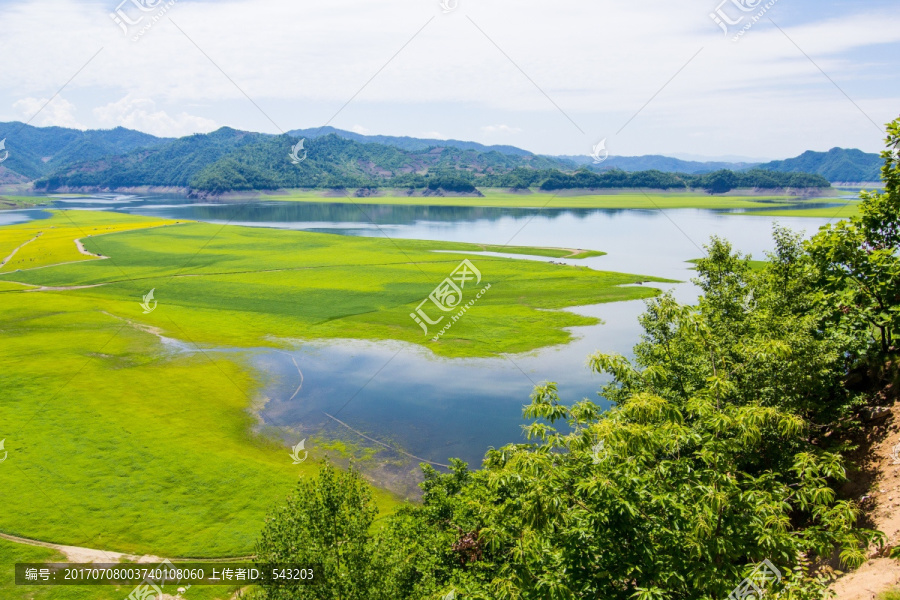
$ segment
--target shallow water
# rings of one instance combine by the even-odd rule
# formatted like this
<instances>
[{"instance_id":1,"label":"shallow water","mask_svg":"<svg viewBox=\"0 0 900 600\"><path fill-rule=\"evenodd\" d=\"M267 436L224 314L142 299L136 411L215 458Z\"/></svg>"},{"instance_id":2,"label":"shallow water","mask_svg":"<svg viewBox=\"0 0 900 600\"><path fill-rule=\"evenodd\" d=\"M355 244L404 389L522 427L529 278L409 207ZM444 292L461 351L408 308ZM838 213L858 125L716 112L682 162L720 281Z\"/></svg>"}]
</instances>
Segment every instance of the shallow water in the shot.
<instances>
[{"instance_id":1,"label":"shallow water","mask_svg":"<svg viewBox=\"0 0 900 600\"><path fill-rule=\"evenodd\" d=\"M300 343L292 353L254 350L248 360L267 374L264 395L270 400L261 414L266 423L311 438L306 447L316 456L315 440L336 436L364 447L379 448L359 433L419 458L444 464L453 456L477 465L486 448L523 440L521 411L536 383L555 380L565 403L596 396L605 379L588 371L584 363L593 351L628 353L641 334L637 318L644 308L643 300L576 308L575 312L604 319L601 325L573 328L573 342L525 354L486 359L439 359L423 347L394 342L314 341ZM103 197L56 200L54 207L93 210L101 209L168 218L370 236L602 250L609 254L579 261L531 257L527 260L547 260L679 280L686 283L663 286L685 303L696 299L689 260L702 256L702 247L713 234L729 239L737 249L759 258L772 247L771 230L775 221L809 235L829 220L816 218L776 218L697 209L639 210L481 208L274 202L195 203L176 197ZM0 225L46 216L42 210L0 212ZM398 459L416 462L403 453Z\"/></svg>"}]
</instances>

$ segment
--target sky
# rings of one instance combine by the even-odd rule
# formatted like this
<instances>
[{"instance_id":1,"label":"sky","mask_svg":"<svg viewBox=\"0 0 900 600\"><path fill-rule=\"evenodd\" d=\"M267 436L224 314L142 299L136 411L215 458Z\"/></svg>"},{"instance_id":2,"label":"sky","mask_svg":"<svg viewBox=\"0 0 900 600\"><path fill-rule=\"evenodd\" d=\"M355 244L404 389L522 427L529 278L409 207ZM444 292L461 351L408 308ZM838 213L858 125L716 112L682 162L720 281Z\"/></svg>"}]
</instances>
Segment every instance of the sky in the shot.
<instances>
[{"instance_id":1,"label":"sky","mask_svg":"<svg viewBox=\"0 0 900 600\"><path fill-rule=\"evenodd\" d=\"M226 127L271 133L328 125L361 133L472 140L487 144L511 144L543 155L585 155L602 140L612 156L660 154L685 158L776 159L837 146L875 152L881 150L884 123L900 115L900 15L895 0L552 0L111 0L0 0L0 121L30 121L32 125L99 129L122 126L169 138Z\"/></svg>"}]
</instances>

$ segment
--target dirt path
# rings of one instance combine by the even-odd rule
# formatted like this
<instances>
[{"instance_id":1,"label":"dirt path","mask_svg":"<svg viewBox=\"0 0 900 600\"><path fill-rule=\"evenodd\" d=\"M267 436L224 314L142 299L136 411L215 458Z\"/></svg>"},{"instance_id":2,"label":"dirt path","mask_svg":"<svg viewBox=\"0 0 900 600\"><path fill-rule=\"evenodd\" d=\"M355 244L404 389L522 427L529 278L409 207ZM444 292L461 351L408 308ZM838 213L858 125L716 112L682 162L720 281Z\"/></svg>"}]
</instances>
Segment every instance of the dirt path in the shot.
<instances>
[{"instance_id":1,"label":"dirt path","mask_svg":"<svg viewBox=\"0 0 900 600\"><path fill-rule=\"evenodd\" d=\"M138 556L129 554L48 543L0 533L0 538L13 542L31 546L42 547L58 551L66 556L67 562L76 563L115 563L126 561L143 564L160 564L165 559L149 555ZM250 560L254 557L235 557L237 558L213 559L183 559L195 562L218 562L222 561L237 562ZM164 593L157 600L182 600L182 595L173 596ZM243 588L231 595L229 600L237 600L242 592L249 588Z\"/></svg>"},{"instance_id":2,"label":"dirt path","mask_svg":"<svg viewBox=\"0 0 900 600\"><path fill-rule=\"evenodd\" d=\"M31 546L42 547L56 550L66 555L69 562L90 562L109 563L121 560L143 563L159 563L166 559L151 555L145 555L141 556L123 553L56 544L0 533L0 538L13 542ZM240 562L253 560L256 556L240 556L236 557L204 558L169 558L174 562L207 562L211 563L224 562Z\"/></svg>"},{"instance_id":3,"label":"dirt path","mask_svg":"<svg viewBox=\"0 0 900 600\"><path fill-rule=\"evenodd\" d=\"M39 238L43 234L40 231L36 236L26 241L14 249L0 264L0 268L6 265L15 255L21 248Z\"/></svg>"},{"instance_id":4,"label":"dirt path","mask_svg":"<svg viewBox=\"0 0 900 600\"><path fill-rule=\"evenodd\" d=\"M884 438L872 448L871 453L873 457L872 466L877 474L866 495L869 502L874 502L874 509L868 513L875 527L886 535L885 549L900 546L900 402L891 407L892 416L887 424L888 431ZM869 560L858 569L837 580L831 587L835 594L836 600L875 600L882 593L900 585L900 562L872 552ZM898 453L894 452L894 447L898 448Z\"/></svg>"},{"instance_id":5,"label":"dirt path","mask_svg":"<svg viewBox=\"0 0 900 600\"><path fill-rule=\"evenodd\" d=\"M29 539L0 533L0 538L13 542L31 546L42 547L58 551L66 556L67 562L76 563L115 563L126 561L143 564L159 564L165 559L150 555L140 556L129 554L56 544ZM179 561L202 562L241 562L253 560L254 556L246 556L242 557L231 557L212 559L170 559L175 562ZM157 600L181 600L181 595L173 596L165 593ZM230 595L230 600L237 600L242 592L246 592L248 588L242 588Z\"/></svg>"},{"instance_id":6,"label":"dirt path","mask_svg":"<svg viewBox=\"0 0 900 600\"><path fill-rule=\"evenodd\" d=\"M27 545L52 549L65 555L68 562L79 563L95 562L100 563L113 563L125 560L140 563L157 563L162 562L162 558L150 555L138 556L129 554L56 544L23 538L6 534L0 532L0 538L13 542Z\"/></svg>"},{"instance_id":7,"label":"dirt path","mask_svg":"<svg viewBox=\"0 0 900 600\"><path fill-rule=\"evenodd\" d=\"M85 249L83 244L80 238L74 240L76 246L80 253L84 255L103 259L107 259L108 257L99 254L95 254L90 252Z\"/></svg>"},{"instance_id":8,"label":"dirt path","mask_svg":"<svg viewBox=\"0 0 900 600\"><path fill-rule=\"evenodd\" d=\"M499 250L495 249L504 247L487 244L477 244L486 252L495 252L499 253L503 252L520 256L530 256L527 254L515 253L515 247L505 250ZM556 247L545 247L541 246L536 248L552 250L560 250L569 252L569 255L555 258L566 259L588 251L588 250L570 248Z\"/></svg>"},{"instance_id":9,"label":"dirt path","mask_svg":"<svg viewBox=\"0 0 900 600\"><path fill-rule=\"evenodd\" d=\"M29 292L54 291L65 291L94 288L108 285L104 283L100 284L96 284L75 286L42 286L24 290L22 291ZM29 284L21 284L25 286ZM19 283L18 281L13 283Z\"/></svg>"}]
</instances>

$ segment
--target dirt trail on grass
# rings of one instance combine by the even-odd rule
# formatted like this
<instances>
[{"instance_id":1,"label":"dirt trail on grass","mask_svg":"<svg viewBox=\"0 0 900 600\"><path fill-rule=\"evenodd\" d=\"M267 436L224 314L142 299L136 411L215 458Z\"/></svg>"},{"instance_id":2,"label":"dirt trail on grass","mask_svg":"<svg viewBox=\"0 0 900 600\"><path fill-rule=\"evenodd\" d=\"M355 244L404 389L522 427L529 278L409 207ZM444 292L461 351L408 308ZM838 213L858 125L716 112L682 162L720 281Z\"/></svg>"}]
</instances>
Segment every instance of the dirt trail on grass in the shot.
<instances>
[{"instance_id":1,"label":"dirt trail on grass","mask_svg":"<svg viewBox=\"0 0 900 600\"><path fill-rule=\"evenodd\" d=\"M17 247L5 258L0 263L0 268L6 265L15 255L18 251L26 245L34 241L39 238L43 234L40 231L36 236L26 241Z\"/></svg>"},{"instance_id":2,"label":"dirt trail on grass","mask_svg":"<svg viewBox=\"0 0 900 600\"><path fill-rule=\"evenodd\" d=\"M48 548L58 551L65 555L69 562L87 562L108 563L117 562L121 560L143 563L159 563L167 559L151 555L144 555L140 556L124 553L56 544L0 533L0 538L16 543L32 546ZM253 560L256 556L239 556L235 557L203 558L171 558L168 560L184 562L240 562Z\"/></svg>"},{"instance_id":3,"label":"dirt trail on grass","mask_svg":"<svg viewBox=\"0 0 900 600\"><path fill-rule=\"evenodd\" d=\"M13 542L31 546L42 547L58 551L66 556L67 563L115 563L126 561L143 564L161 564L165 559L150 555L140 556L122 553L55 544L0 533L0 538ZM222 561L235 562L248 560L254 557L235 557L237 558L213 559L190 559L195 562L217 562ZM175 596L163 593L157 600L184 600L180 594ZM242 592L249 588L243 588L230 596L230 600L237 600Z\"/></svg>"},{"instance_id":4,"label":"dirt trail on grass","mask_svg":"<svg viewBox=\"0 0 900 600\"><path fill-rule=\"evenodd\" d=\"M881 554L873 550L868 561L858 569L840 578L831 586L837 600L875 600L882 593L900 585L900 562L886 557L889 549L900 545L900 403L895 403L890 409L892 414L885 423L886 435L870 448L868 468L874 473L874 477L863 497L866 504L872 503L868 515L874 527L886 534L885 549Z\"/></svg>"},{"instance_id":5,"label":"dirt trail on grass","mask_svg":"<svg viewBox=\"0 0 900 600\"><path fill-rule=\"evenodd\" d=\"M22 290L25 292L58 291L65 291L85 289L100 287L106 285L104 282L100 284L96 284L75 286L42 286L31 289ZM29 284L21 284L25 286ZM13 283L19 283L18 281Z\"/></svg>"},{"instance_id":6,"label":"dirt trail on grass","mask_svg":"<svg viewBox=\"0 0 900 600\"><path fill-rule=\"evenodd\" d=\"M103 255L91 253L85 249L83 244L80 238L74 240L75 243L78 250L81 254L89 256L104 259L110 258Z\"/></svg>"},{"instance_id":7,"label":"dirt trail on grass","mask_svg":"<svg viewBox=\"0 0 900 600\"><path fill-rule=\"evenodd\" d=\"M68 562L79 563L113 563L125 560L140 563L157 563L162 562L162 558L150 555L138 556L129 554L56 544L23 538L6 534L0 532L0 538L13 542L27 545L47 548L55 550L65 555Z\"/></svg>"}]
</instances>

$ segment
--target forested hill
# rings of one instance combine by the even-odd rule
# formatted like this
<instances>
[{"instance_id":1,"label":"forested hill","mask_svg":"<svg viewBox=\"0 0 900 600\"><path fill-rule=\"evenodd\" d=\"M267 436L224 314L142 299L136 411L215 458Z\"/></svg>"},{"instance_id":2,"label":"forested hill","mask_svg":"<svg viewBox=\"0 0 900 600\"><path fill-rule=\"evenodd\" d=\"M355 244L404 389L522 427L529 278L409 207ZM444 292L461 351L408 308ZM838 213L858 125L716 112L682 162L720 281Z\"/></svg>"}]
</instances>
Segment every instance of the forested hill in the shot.
<instances>
[{"instance_id":1,"label":"forested hill","mask_svg":"<svg viewBox=\"0 0 900 600\"><path fill-rule=\"evenodd\" d=\"M384 144L358 142L331 134L315 139L306 139L302 150L298 149L296 162L289 156L299 139L289 135L276 136L224 128L212 133L193 135L99 160L86 161L62 168L38 180L35 187L42 190L117 189L146 186L175 187L213 194L236 191L288 188L355 188L384 187L441 190L460 193L476 193L476 187L524 188L537 186L543 189L644 187L662 189L702 188L719 193L738 187L776 188L785 187L828 187L829 183L823 177L792 173L719 171L705 175L691 175L653 171L630 173L616 170L597 174L586 170L572 171L571 164L551 158L527 154L519 156L493 151L483 152L450 147L433 147L411 151Z\"/></svg>"},{"instance_id":2,"label":"forested hill","mask_svg":"<svg viewBox=\"0 0 900 600\"><path fill-rule=\"evenodd\" d=\"M210 134L200 134L178 139L156 147L141 149L99 162L93 161L72 165L38 181L37 188L49 189L91 187L96 188L116 188L140 186L172 186L212 192L284 188L366 187L383 185L421 187L439 177L448 180L460 180L507 172L520 167L530 170L547 170L559 167L560 163L552 159L530 155L518 156L453 148L433 148L417 151L405 151L390 145L360 142L344 139L333 134L306 141L297 154L301 161L295 165L289 156L299 139L288 135L275 136L223 128Z\"/></svg>"},{"instance_id":3,"label":"forested hill","mask_svg":"<svg viewBox=\"0 0 900 600\"><path fill-rule=\"evenodd\" d=\"M365 143L376 143L388 145L407 151L421 151L436 147L445 147L463 150L475 150L481 152L489 152L494 151L515 156L531 156L532 153L517 147L509 145L486 145L475 142L449 139L444 140L403 136L371 135L358 133L339 129L329 126L319 128L299 129L287 132L288 135L298 138L314 139L332 134L342 138Z\"/></svg>"},{"instance_id":4,"label":"forested hill","mask_svg":"<svg viewBox=\"0 0 900 600\"><path fill-rule=\"evenodd\" d=\"M77 162L97 161L106 157L125 154L139 148L153 147L165 143L169 140L121 127L109 130L82 130L59 127L36 127L18 122L0 123L0 138L6 147L0 151L0 156L9 155L0 168L0 181L30 181Z\"/></svg>"},{"instance_id":5,"label":"forested hill","mask_svg":"<svg viewBox=\"0 0 900 600\"><path fill-rule=\"evenodd\" d=\"M589 156L562 156L557 158L569 160L576 166L586 166L592 170L599 172L616 169L632 172L638 171L655 170L666 172L674 172L692 174L702 174L724 169L726 170L739 171L751 169L760 163L752 162L701 161L685 160L659 155L627 156L611 156L599 165L593 165L593 159Z\"/></svg>"},{"instance_id":6,"label":"forested hill","mask_svg":"<svg viewBox=\"0 0 900 600\"><path fill-rule=\"evenodd\" d=\"M279 136L223 128L208 134L199 134L176 139L162 138L123 128L84 131L58 127L36 127L16 122L0 124L0 157L0 183L23 183L35 181L38 190L111 190L152 186L181 188L206 193L284 188L356 188L385 187L474 192L476 186L514 188L535 187L550 190L573 188L648 187L658 189L699 188L719 193L734 188L827 187L828 182L878 180L878 155L836 148L826 153L809 151L795 158L758 165L680 161L662 156L612 157L597 166L587 158L539 156L512 146L487 146L473 142L390 136L369 136L327 127L316 130L298 130ZM299 164L293 164L288 155L300 139L305 139Z\"/></svg>"},{"instance_id":7,"label":"forested hill","mask_svg":"<svg viewBox=\"0 0 900 600\"><path fill-rule=\"evenodd\" d=\"M882 160L879 154L863 152L857 149L833 148L826 152L807 151L797 157L758 165L758 168L772 171L791 172L796 172L800 171L822 175L832 182L873 182L880 181Z\"/></svg>"}]
</instances>

